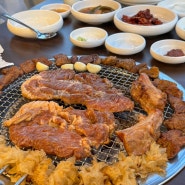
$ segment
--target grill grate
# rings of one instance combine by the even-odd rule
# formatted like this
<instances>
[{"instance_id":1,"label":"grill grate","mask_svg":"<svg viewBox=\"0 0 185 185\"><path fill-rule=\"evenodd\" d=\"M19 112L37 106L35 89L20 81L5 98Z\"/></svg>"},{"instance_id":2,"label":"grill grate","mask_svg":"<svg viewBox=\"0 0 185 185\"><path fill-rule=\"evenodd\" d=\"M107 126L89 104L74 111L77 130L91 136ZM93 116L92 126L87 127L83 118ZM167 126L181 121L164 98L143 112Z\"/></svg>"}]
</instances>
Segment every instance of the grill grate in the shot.
<instances>
[{"instance_id":1,"label":"grill grate","mask_svg":"<svg viewBox=\"0 0 185 185\"><path fill-rule=\"evenodd\" d=\"M4 135L6 139L8 145L13 145L9 139L8 133L8 129L2 126L3 120L11 118L19 109L25 103L29 102L29 100L24 99L21 95L20 87L23 82L27 79L38 73L36 71L31 73L24 75L8 86L1 95L0 98L0 134ZM99 74L102 78L106 78L113 82L114 86L122 91L125 96L130 97L129 91L131 86L132 82L138 78L138 74L134 74L122 69L114 67L108 66L103 66L102 64L102 69ZM120 151L126 152L121 141L113 134L110 139L110 143L106 145L101 145L98 149L92 148L92 153L98 161L103 161L107 163L111 164L117 161L117 156ZM145 113L140 107L136 105L133 112L129 112L115 113L115 117L119 120L119 124L117 124L117 130L129 127L135 124L136 118L137 113ZM90 164L93 158L89 157L82 160L76 162L76 166L81 166L85 164ZM173 111L168 104L165 109L165 113L164 114L165 118L170 117ZM61 159L56 156L50 156L54 163L55 164L64 159ZM80 105L73 105L74 108L81 109L85 109L85 107ZM54 64L51 66L51 70L58 68ZM66 107L60 100L56 102Z\"/></svg>"}]
</instances>

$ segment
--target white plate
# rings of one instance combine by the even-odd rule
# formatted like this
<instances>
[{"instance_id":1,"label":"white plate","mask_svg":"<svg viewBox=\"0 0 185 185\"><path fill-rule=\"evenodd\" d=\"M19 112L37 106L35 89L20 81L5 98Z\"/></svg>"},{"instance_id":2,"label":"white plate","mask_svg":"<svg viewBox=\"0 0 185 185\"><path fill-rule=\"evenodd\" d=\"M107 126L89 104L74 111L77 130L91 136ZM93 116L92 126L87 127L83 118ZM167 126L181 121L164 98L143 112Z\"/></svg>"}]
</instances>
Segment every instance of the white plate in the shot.
<instances>
[{"instance_id":1,"label":"white plate","mask_svg":"<svg viewBox=\"0 0 185 185\"><path fill-rule=\"evenodd\" d=\"M139 34L145 36L153 36L160 35L166 33L170 31L174 28L177 21L178 21L178 17L176 13L175 13L171 10L166 8L153 5L137 5L133 6L129 6L121 9L116 12L114 18L114 23L117 28L122 31L127 32ZM122 20L123 15L129 16L133 16L142 10L147 10L145 9L149 9L151 14L156 18L157 18L163 22L163 24L157 25L150 25L146 26L142 25L138 25L127 23L123 21Z\"/></svg>"},{"instance_id":2,"label":"white plate","mask_svg":"<svg viewBox=\"0 0 185 185\"><path fill-rule=\"evenodd\" d=\"M177 23L175 29L177 34L181 39L185 40L185 17L182 17Z\"/></svg>"},{"instance_id":3,"label":"white plate","mask_svg":"<svg viewBox=\"0 0 185 185\"><path fill-rule=\"evenodd\" d=\"M166 0L159 2L157 5L159 6L168 8L172 10L180 17L184 17L185 15L185 0Z\"/></svg>"},{"instance_id":4,"label":"white plate","mask_svg":"<svg viewBox=\"0 0 185 185\"><path fill-rule=\"evenodd\" d=\"M75 45L79 47L86 48L90 48L97 47L103 44L104 44L105 40L106 39L108 35L106 31L103 29L96 27L85 27L81 28L74 30L70 33L70 41Z\"/></svg>"},{"instance_id":5,"label":"white plate","mask_svg":"<svg viewBox=\"0 0 185 185\"><path fill-rule=\"evenodd\" d=\"M110 52L121 55L129 55L137 53L143 50L146 44L145 38L137 34L129 33L118 33L116 34L110 35L105 41L105 46Z\"/></svg>"},{"instance_id":6,"label":"white plate","mask_svg":"<svg viewBox=\"0 0 185 185\"><path fill-rule=\"evenodd\" d=\"M184 63L185 61L185 56L176 57L164 56L168 53L167 52L173 49L181 49L185 54L185 42L180 40L171 39L167 39L165 40L161 40L156 42L151 45L150 50L150 54L151 52L152 57L161 62L167 63L170 64L177 64Z\"/></svg>"}]
</instances>

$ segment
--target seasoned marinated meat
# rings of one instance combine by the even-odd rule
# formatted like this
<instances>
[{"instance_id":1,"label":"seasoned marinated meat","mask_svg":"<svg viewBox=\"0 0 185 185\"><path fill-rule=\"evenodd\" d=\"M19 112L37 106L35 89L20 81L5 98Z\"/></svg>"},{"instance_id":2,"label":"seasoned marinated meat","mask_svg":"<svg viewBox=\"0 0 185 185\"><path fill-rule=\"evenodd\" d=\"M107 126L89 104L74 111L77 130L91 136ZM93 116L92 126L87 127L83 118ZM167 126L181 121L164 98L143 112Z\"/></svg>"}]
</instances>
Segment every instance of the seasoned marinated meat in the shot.
<instances>
[{"instance_id":1,"label":"seasoned marinated meat","mask_svg":"<svg viewBox=\"0 0 185 185\"><path fill-rule=\"evenodd\" d=\"M166 80L159 79L155 79L152 83L159 89L164 92L168 95L171 95L175 97L182 98L183 92L178 88L176 83Z\"/></svg>"},{"instance_id":2,"label":"seasoned marinated meat","mask_svg":"<svg viewBox=\"0 0 185 185\"><path fill-rule=\"evenodd\" d=\"M36 62L40 61L41 62L49 66L53 63L52 62L48 60L48 59L44 57L39 57L41 58L37 58L30 60L25 61L20 64L20 67L16 66L13 66L5 68L1 70L2 77L0 79L0 91L8 85L16 80L16 79L24 74L26 74L35 70L36 68Z\"/></svg>"},{"instance_id":3,"label":"seasoned marinated meat","mask_svg":"<svg viewBox=\"0 0 185 185\"><path fill-rule=\"evenodd\" d=\"M130 72L134 73L138 73L140 69L145 68L146 68L147 64L145 63L141 63L134 66L134 67L130 69Z\"/></svg>"},{"instance_id":4,"label":"seasoned marinated meat","mask_svg":"<svg viewBox=\"0 0 185 185\"><path fill-rule=\"evenodd\" d=\"M117 63L119 59L115 56L107 56L109 57L102 58L101 63L105 65L108 65L113 66L117 64L115 63Z\"/></svg>"},{"instance_id":5,"label":"seasoned marinated meat","mask_svg":"<svg viewBox=\"0 0 185 185\"><path fill-rule=\"evenodd\" d=\"M109 141L109 137L114 130L115 125L115 121L113 113L107 112L101 112L92 110L78 110L71 107L64 109L55 102L39 101L34 101L23 105L15 115L10 119L4 122L5 126L9 127L9 134L10 138L17 146L27 148L43 149L47 153L56 155L60 157L67 157L74 156L79 159L91 155L90 148L91 150L91 146L98 147L102 144L107 144Z\"/></svg>"},{"instance_id":6,"label":"seasoned marinated meat","mask_svg":"<svg viewBox=\"0 0 185 185\"><path fill-rule=\"evenodd\" d=\"M180 98L175 97L170 95L169 97L168 95L168 99L170 103L170 104L174 110L175 113L178 114L185 113L185 101L184 101Z\"/></svg>"},{"instance_id":7,"label":"seasoned marinated meat","mask_svg":"<svg viewBox=\"0 0 185 185\"><path fill-rule=\"evenodd\" d=\"M20 68L22 69L25 74L32 72L36 69L36 65L32 60L28 60L20 64Z\"/></svg>"},{"instance_id":8,"label":"seasoned marinated meat","mask_svg":"<svg viewBox=\"0 0 185 185\"><path fill-rule=\"evenodd\" d=\"M1 70L1 74L6 75L10 74L10 73L15 75L16 76L20 76L24 73L23 72L19 67L15 66L10 66L12 67L8 67Z\"/></svg>"},{"instance_id":9,"label":"seasoned marinated meat","mask_svg":"<svg viewBox=\"0 0 185 185\"><path fill-rule=\"evenodd\" d=\"M77 133L78 133L82 136L83 136L87 137L88 141L89 141L91 146L99 147L101 143L102 144L106 144L109 143L109 138L110 134L114 131L115 126L115 122L113 114L109 114L105 112L101 112L90 110L82 110L80 111L76 109L70 108L65 109L65 111L70 115L75 115L76 117L75 121L72 121L71 129L75 129Z\"/></svg>"},{"instance_id":10,"label":"seasoned marinated meat","mask_svg":"<svg viewBox=\"0 0 185 185\"><path fill-rule=\"evenodd\" d=\"M68 64L71 63L71 62L67 55L63 54L59 54L55 56L54 57L56 61L55 62L56 66L60 67L60 66L64 64Z\"/></svg>"},{"instance_id":11,"label":"seasoned marinated meat","mask_svg":"<svg viewBox=\"0 0 185 185\"><path fill-rule=\"evenodd\" d=\"M139 74L144 73L145 73L150 77L154 79L159 77L159 68L155 66L153 66L149 68L147 67L148 66L144 67L140 69L139 70Z\"/></svg>"},{"instance_id":12,"label":"seasoned marinated meat","mask_svg":"<svg viewBox=\"0 0 185 185\"><path fill-rule=\"evenodd\" d=\"M98 54L92 54L90 55L81 56L79 59L79 61L80 61L86 64L90 63L99 64L101 63L101 59Z\"/></svg>"},{"instance_id":13,"label":"seasoned marinated meat","mask_svg":"<svg viewBox=\"0 0 185 185\"><path fill-rule=\"evenodd\" d=\"M114 88L112 83L108 79L104 78L100 78L98 75L89 73L81 73L77 74L72 70L65 70L59 69L57 70L40 72L42 73L35 75L29 79L24 82L21 87L22 95L27 98L34 100L44 100L61 99L64 103L69 104L80 104L84 105L89 109L93 109L103 111L118 112L127 110L128 111L132 110L135 104L129 98L125 97L121 91Z\"/></svg>"},{"instance_id":14,"label":"seasoned marinated meat","mask_svg":"<svg viewBox=\"0 0 185 185\"><path fill-rule=\"evenodd\" d=\"M23 75L23 72L21 68L20 70L20 68L16 66L11 66L13 67L6 68L1 70L2 75L3 74L1 78L0 79L0 90L1 90L5 87L11 83L19 77Z\"/></svg>"},{"instance_id":15,"label":"seasoned marinated meat","mask_svg":"<svg viewBox=\"0 0 185 185\"><path fill-rule=\"evenodd\" d=\"M33 58L32 61L33 62L36 64L38 62L40 62L48 66L52 65L52 61L45 57L39 57L37 58Z\"/></svg>"},{"instance_id":16,"label":"seasoned marinated meat","mask_svg":"<svg viewBox=\"0 0 185 185\"><path fill-rule=\"evenodd\" d=\"M168 159L171 159L175 157L181 149L184 145L185 147L185 136L183 132L179 130L172 130L162 133L160 137L157 141L157 143L161 145L162 147L166 148L167 155Z\"/></svg>"},{"instance_id":17,"label":"seasoned marinated meat","mask_svg":"<svg viewBox=\"0 0 185 185\"><path fill-rule=\"evenodd\" d=\"M173 129L177 129L182 131L185 132L185 113L177 114L176 113L172 115L172 117L166 120L165 120L163 124L169 129L171 130Z\"/></svg>"},{"instance_id":18,"label":"seasoned marinated meat","mask_svg":"<svg viewBox=\"0 0 185 185\"><path fill-rule=\"evenodd\" d=\"M169 95L168 98L171 105L174 110L174 114L173 112L172 117L164 121L164 125L169 129L177 129L185 132L185 100L184 102L181 98L175 97L171 95Z\"/></svg>"},{"instance_id":19,"label":"seasoned marinated meat","mask_svg":"<svg viewBox=\"0 0 185 185\"><path fill-rule=\"evenodd\" d=\"M78 159L86 157L90 155L90 150L88 142L86 138L82 138L80 135L75 132L71 130L67 130L50 126L45 124L43 125L39 125L35 123L23 122L19 123L21 124L11 125L9 129L10 137L10 138L18 147L23 148L32 148L40 150L44 150L47 154L56 155L56 156L64 158L74 156Z\"/></svg>"},{"instance_id":20,"label":"seasoned marinated meat","mask_svg":"<svg viewBox=\"0 0 185 185\"><path fill-rule=\"evenodd\" d=\"M44 57L40 57L38 58L34 58L26 61L20 64L20 68L23 70L25 74L28 73L33 72L36 68L36 63L39 62L40 62L48 66L49 66L53 63L51 61Z\"/></svg>"},{"instance_id":21,"label":"seasoned marinated meat","mask_svg":"<svg viewBox=\"0 0 185 185\"><path fill-rule=\"evenodd\" d=\"M116 67L122 68L127 70L130 71L136 66L136 61L132 59L119 59L116 64Z\"/></svg>"},{"instance_id":22,"label":"seasoned marinated meat","mask_svg":"<svg viewBox=\"0 0 185 185\"><path fill-rule=\"evenodd\" d=\"M155 112L157 108L158 109L162 111L163 111L167 101L167 98L166 93L163 92L155 87L152 83L147 74L143 73L141 73L137 80L132 83L131 90L130 92L133 99L137 102L138 102L141 107L142 108L148 113Z\"/></svg>"},{"instance_id":23,"label":"seasoned marinated meat","mask_svg":"<svg viewBox=\"0 0 185 185\"><path fill-rule=\"evenodd\" d=\"M141 155L145 153L150 149L150 145L157 140L160 135L160 127L163 121L163 115L162 111L158 110L155 111L144 118L143 118L137 123L135 125L125 129L116 131L117 136L118 136L123 143L126 150L129 155Z\"/></svg>"}]
</instances>

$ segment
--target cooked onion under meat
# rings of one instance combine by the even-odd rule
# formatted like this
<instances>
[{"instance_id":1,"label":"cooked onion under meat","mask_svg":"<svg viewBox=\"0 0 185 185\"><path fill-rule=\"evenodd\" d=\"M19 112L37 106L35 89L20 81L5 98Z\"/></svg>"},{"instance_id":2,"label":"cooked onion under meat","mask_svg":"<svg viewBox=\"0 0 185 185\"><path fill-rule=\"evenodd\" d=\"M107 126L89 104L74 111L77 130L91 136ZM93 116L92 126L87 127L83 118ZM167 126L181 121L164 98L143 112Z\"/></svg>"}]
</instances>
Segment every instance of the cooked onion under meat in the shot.
<instances>
[{"instance_id":1,"label":"cooked onion under meat","mask_svg":"<svg viewBox=\"0 0 185 185\"><path fill-rule=\"evenodd\" d=\"M89 156L91 155L90 150L90 146L98 147L102 144L107 144L109 141L109 135L113 132L115 124L115 120L113 114L109 112L100 112L92 110L76 110L71 107L64 109L54 102L40 101L35 101L26 104L22 106L18 112L10 119L4 122L4 126L9 126L9 132L10 138L17 146L22 147L28 148L32 147L36 149L43 149L47 154L51 154L56 155L60 157L69 157L74 155L78 159Z\"/></svg>"},{"instance_id":2,"label":"cooked onion under meat","mask_svg":"<svg viewBox=\"0 0 185 185\"><path fill-rule=\"evenodd\" d=\"M129 155L141 155L145 153L149 150L151 144L157 140L160 135L160 127L162 123L163 119L163 115L162 111L158 110L157 110L146 117L141 119L138 123L133 126L129 128L117 131L116 132L121 141L122 139L124 146L126 150Z\"/></svg>"},{"instance_id":3,"label":"cooked onion under meat","mask_svg":"<svg viewBox=\"0 0 185 185\"><path fill-rule=\"evenodd\" d=\"M155 87L152 83L149 78L145 73L141 73L138 79L132 83L131 90L131 95L134 100L139 103L142 108L148 113L150 113L158 109L162 111L163 111L166 104L167 98L166 94L160 90Z\"/></svg>"},{"instance_id":4,"label":"cooked onion under meat","mask_svg":"<svg viewBox=\"0 0 185 185\"><path fill-rule=\"evenodd\" d=\"M128 98L124 96L122 92L113 87L113 85L108 79L104 78L100 78L98 75L89 73L81 73L77 74L72 70L67 70L59 69L57 70L40 72L42 73L35 75L29 79L24 82L21 87L22 95L28 99L37 100L46 100L61 99L64 103L69 104L81 104L86 105L87 108L102 111L118 112L128 110L132 110L135 104Z\"/></svg>"}]
</instances>

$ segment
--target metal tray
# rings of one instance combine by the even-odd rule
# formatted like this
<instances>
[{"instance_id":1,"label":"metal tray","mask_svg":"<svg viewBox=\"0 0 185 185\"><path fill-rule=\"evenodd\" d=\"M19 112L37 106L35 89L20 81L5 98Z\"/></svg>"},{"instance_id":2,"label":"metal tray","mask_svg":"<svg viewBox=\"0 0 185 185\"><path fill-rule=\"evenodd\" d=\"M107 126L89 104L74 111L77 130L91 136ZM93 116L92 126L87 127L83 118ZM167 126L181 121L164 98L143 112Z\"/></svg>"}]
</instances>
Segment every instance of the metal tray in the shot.
<instances>
[{"instance_id":1,"label":"metal tray","mask_svg":"<svg viewBox=\"0 0 185 185\"><path fill-rule=\"evenodd\" d=\"M23 98L21 94L20 87L23 82L38 72L34 71L34 72L24 75L8 86L3 92L0 96L0 134L5 135L8 145L13 145L9 139L8 132L7 128L2 126L3 121L10 118L18 111L21 106L30 101ZM131 86L132 82L138 78L138 74L134 74L122 69L114 67L108 66L103 66L102 64L102 69L99 74L101 77L105 77L112 81L115 87L122 90L125 96L130 97L129 91ZM169 180L173 177L185 167L185 158L182 156L185 156L185 149L182 149L174 159L169 161L167 167L166 172L166 176L164 177L157 175L153 175L149 176L145 182L141 182L138 180L138 185L154 185L158 184L159 185L163 184ZM111 137L110 143L106 145L101 145L98 149L92 148L92 153L98 161L103 161L110 164L117 161L117 154L121 151L125 152L122 142L113 134ZM133 111L129 112L115 113L115 117L121 121L117 129L121 129L129 127L135 123L135 115L139 113L145 113L140 107L136 105ZM168 76L160 72L160 78L175 82L178 86L178 88L182 90L184 95L182 99L185 99L185 91L181 85L176 82ZM165 118L169 118L173 112L169 104L165 107L164 116ZM90 165L92 158L86 158L75 163L79 166L89 163ZM54 163L57 164L61 159L55 156L48 156L51 157ZM72 105L76 108L81 109L85 109L85 107L80 105ZM51 71L57 68L54 64L50 68ZM57 101L59 104L64 106L63 102Z\"/></svg>"}]
</instances>

